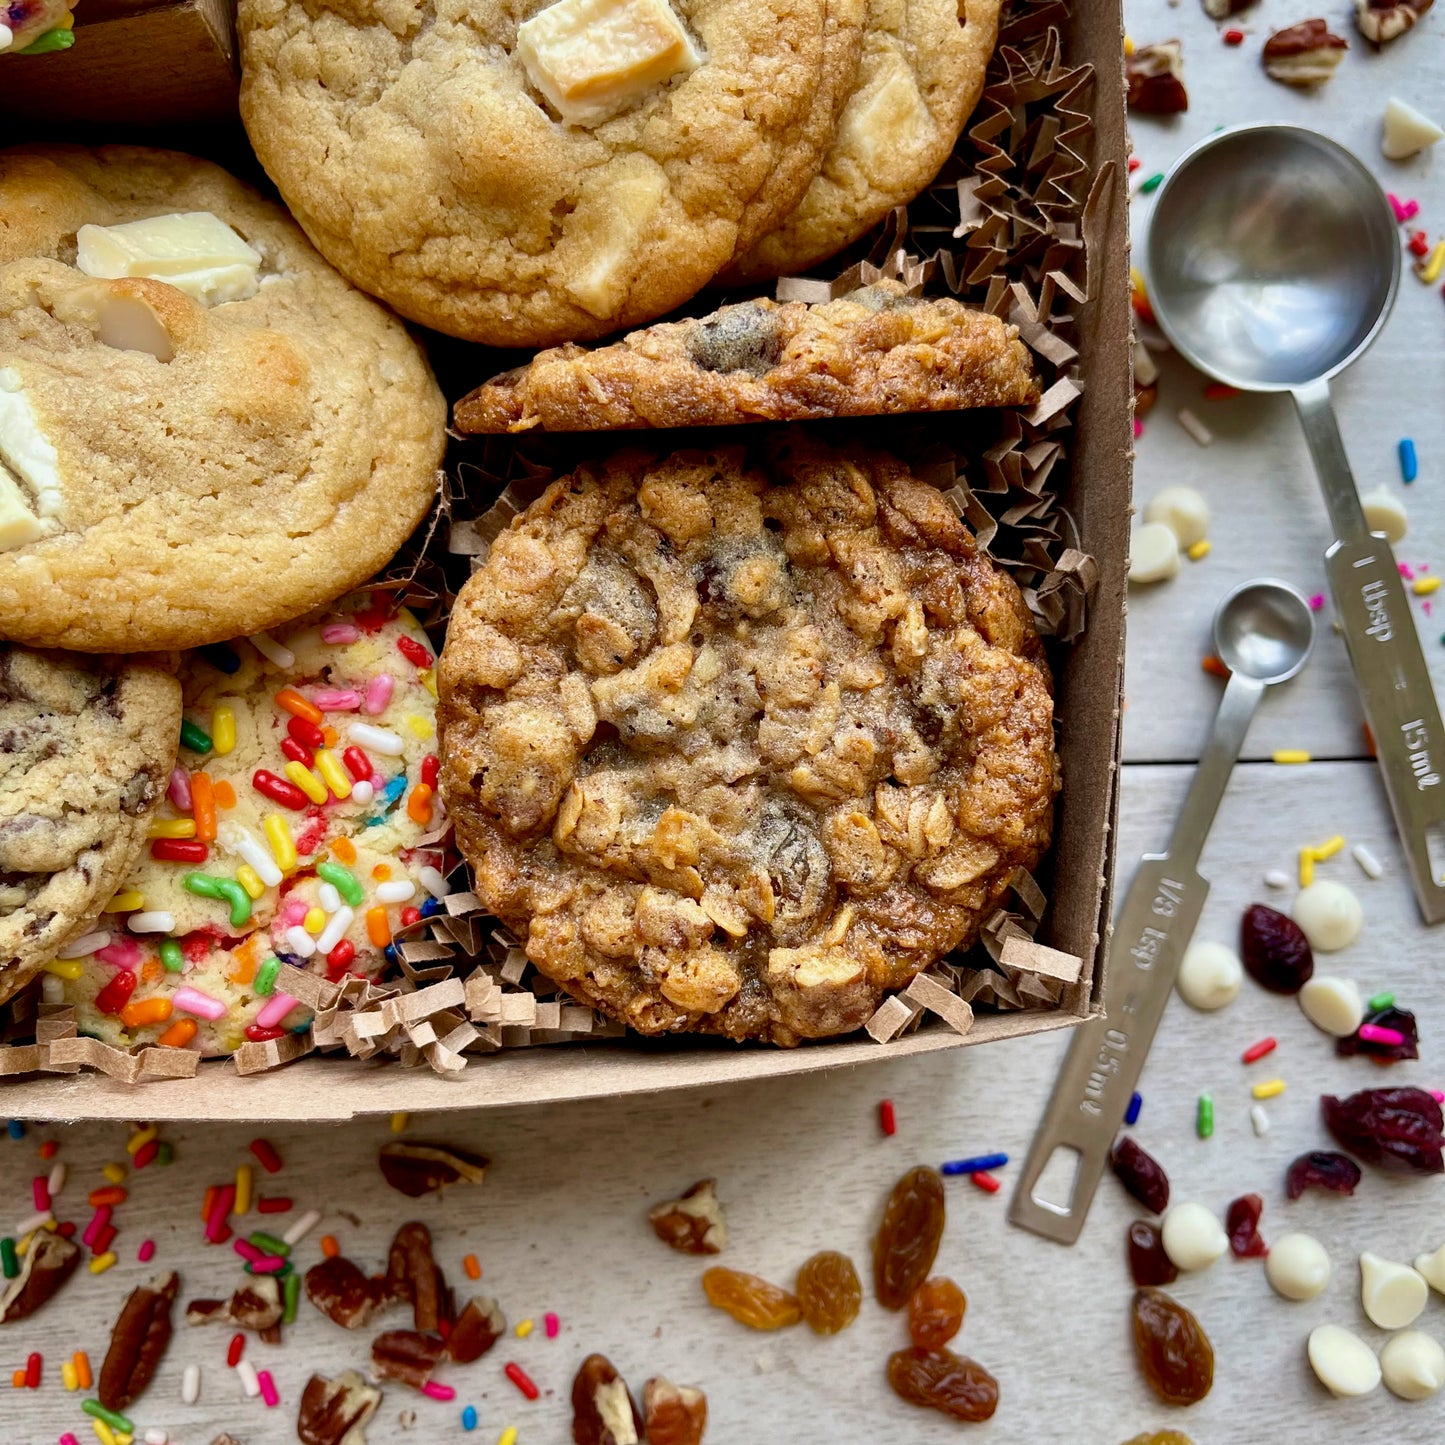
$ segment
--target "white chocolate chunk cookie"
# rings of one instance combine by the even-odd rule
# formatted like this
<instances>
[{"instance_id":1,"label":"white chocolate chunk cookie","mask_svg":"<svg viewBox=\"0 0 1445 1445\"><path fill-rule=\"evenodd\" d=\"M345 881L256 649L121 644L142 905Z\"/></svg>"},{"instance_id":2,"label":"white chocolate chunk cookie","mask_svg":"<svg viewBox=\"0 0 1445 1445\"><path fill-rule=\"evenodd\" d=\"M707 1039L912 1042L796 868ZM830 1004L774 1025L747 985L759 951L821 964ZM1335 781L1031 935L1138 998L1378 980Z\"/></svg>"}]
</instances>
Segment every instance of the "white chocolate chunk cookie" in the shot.
<instances>
[{"instance_id":1,"label":"white chocolate chunk cookie","mask_svg":"<svg viewBox=\"0 0 1445 1445\"><path fill-rule=\"evenodd\" d=\"M870 0L859 74L821 167L800 204L780 224L737 261L728 279L751 280L808 269L857 239L896 205L910 202L936 175L952 150L983 89L985 69L996 45L1000 0Z\"/></svg>"},{"instance_id":2,"label":"white chocolate chunk cookie","mask_svg":"<svg viewBox=\"0 0 1445 1445\"><path fill-rule=\"evenodd\" d=\"M161 798L175 756L181 692L174 678L158 669L139 665L118 666L0 644L0 1003L11 996L90 925L142 847L149 820Z\"/></svg>"},{"instance_id":3,"label":"white chocolate chunk cookie","mask_svg":"<svg viewBox=\"0 0 1445 1445\"><path fill-rule=\"evenodd\" d=\"M366 0L245 0L238 12L242 52L242 115L256 152L315 245L346 275L411 318L452 334L501 346L538 346L598 336L651 319L687 299L798 201L819 164L831 131L834 101L814 120L820 89L840 101L861 42L862 0L499 0L417 0L380 11Z\"/></svg>"},{"instance_id":4,"label":"white chocolate chunk cookie","mask_svg":"<svg viewBox=\"0 0 1445 1445\"><path fill-rule=\"evenodd\" d=\"M300 966L335 980L349 973L373 977L385 971L390 937L446 891L444 877L453 859L440 837L446 824L434 796L437 769L432 645L408 612L392 616L385 595L377 593L264 638L265 655L245 640L193 653L182 666L184 705L180 757L150 831L149 847L125 878L84 958L66 970L65 998L78 1006L81 1030L122 1048L159 1042L219 1054L310 1021L305 1009L288 1005L285 978Z\"/></svg>"},{"instance_id":5,"label":"white chocolate chunk cookie","mask_svg":"<svg viewBox=\"0 0 1445 1445\"><path fill-rule=\"evenodd\" d=\"M631 451L557 481L502 534L456 600L441 666L442 787L485 905L517 931L537 968L573 994L648 1034L695 1030L787 1044L861 1027L888 988L900 988L950 950L971 944L1018 866L1033 867L1048 844L1056 779L1049 680L1043 651L1016 586L986 559L941 493L883 454L834 451L806 436L781 433L744 448L653 457Z\"/></svg>"},{"instance_id":6,"label":"white chocolate chunk cookie","mask_svg":"<svg viewBox=\"0 0 1445 1445\"><path fill-rule=\"evenodd\" d=\"M340 596L386 563L426 512L444 444L444 403L421 354L398 321L335 274L281 210L208 162L152 149L49 146L0 151L0 634L33 644L100 652L190 647L275 626Z\"/></svg>"}]
</instances>

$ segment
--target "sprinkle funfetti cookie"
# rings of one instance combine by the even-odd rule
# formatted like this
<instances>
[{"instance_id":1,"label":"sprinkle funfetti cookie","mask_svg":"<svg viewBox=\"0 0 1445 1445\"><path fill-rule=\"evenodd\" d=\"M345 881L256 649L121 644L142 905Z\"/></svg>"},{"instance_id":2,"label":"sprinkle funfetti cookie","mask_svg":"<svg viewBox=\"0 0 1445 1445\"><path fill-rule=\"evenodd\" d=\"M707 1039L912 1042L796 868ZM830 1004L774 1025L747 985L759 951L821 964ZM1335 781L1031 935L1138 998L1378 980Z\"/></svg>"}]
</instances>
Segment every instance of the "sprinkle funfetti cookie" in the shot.
<instances>
[{"instance_id":1,"label":"sprinkle funfetti cookie","mask_svg":"<svg viewBox=\"0 0 1445 1445\"><path fill-rule=\"evenodd\" d=\"M179 762L151 828L148 848L94 930L49 968L62 979L65 1001L78 1005L80 1030L121 1048L162 1043L218 1054L306 1026L311 1015L286 992L286 975L296 966L336 979L350 973L374 977L386 969L393 932L437 908L450 859L436 837L445 827L434 795L437 768L432 647L414 618L379 595L359 598L283 631L193 653L183 667L184 714Z\"/></svg>"}]
</instances>

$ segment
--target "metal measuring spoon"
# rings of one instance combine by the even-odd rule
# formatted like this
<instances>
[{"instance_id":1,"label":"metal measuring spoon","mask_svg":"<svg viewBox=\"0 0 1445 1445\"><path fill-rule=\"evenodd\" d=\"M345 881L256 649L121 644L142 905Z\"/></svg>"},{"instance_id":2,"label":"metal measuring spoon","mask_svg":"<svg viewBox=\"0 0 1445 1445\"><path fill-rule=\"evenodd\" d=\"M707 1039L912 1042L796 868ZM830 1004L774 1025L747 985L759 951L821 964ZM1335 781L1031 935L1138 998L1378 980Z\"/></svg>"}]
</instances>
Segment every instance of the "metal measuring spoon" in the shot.
<instances>
[{"instance_id":1,"label":"metal measuring spoon","mask_svg":"<svg viewBox=\"0 0 1445 1445\"><path fill-rule=\"evenodd\" d=\"M1219 131L1183 154L1160 189L1148 236L1146 261L1153 314L1175 348L1197 368L1241 390L1292 394L1336 534L1325 555L1327 575L1422 916L1431 924L1445 920L1445 891L1440 876L1445 850L1445 732L1400 575L1388 541L1368 530L1331 406L1329 381L1367 349L1383 326L1395 298L1401 266L1397 223L1376 180L1356 157L1325 137L1293 125L1254 125Z\"/></svg>"},{"instance_id":2,"label":"metal measuring spoon","mask_svg":"<svg viewBox=\"0 0 1445 1445\"><path fill-rule=\"evenodd\" d=\"M1286 583L1267 579L1245 583L1222 600L1212 624L1216 651L1231 671L1210 735L1165 852L1144 856L1117 916L1110 945L1103 1000L1106 1015L1077 1027L1008 1210L1011 1222L1064 1244L1076 1242L1206 898L1210 884L1197 873L1197 862L1253 717L1267 687L1292 679L1306 663L1314 642L1313 617L1305 597ZM1037 1186L1057 1148L1076 1152L1077 1166L1067 1202L1045 1201L1037 1195Z\"/></svg>"}]
</instances>

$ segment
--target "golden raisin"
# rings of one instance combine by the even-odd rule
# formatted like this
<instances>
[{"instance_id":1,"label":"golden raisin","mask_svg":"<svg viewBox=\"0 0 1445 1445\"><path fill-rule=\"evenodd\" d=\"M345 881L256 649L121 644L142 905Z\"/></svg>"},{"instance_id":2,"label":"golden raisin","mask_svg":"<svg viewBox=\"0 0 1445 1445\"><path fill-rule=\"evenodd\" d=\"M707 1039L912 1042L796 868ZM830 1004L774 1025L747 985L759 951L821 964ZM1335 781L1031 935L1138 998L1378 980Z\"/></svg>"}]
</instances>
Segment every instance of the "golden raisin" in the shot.
<instances>
[{"instance_id":1,"label":"golden raisin","mask_svg":"<svg viewBox=\"0 0 1445 1445\"><path fill-rule=\"evenodd\" d=\"M1190 1438L1179 1432L1172 1430L1140 1434L1124 1444L1126 1445L1194 1445Z\"/></svg>"},{"instance_id":2,"label":"golden raisin","mask_svg":"<svg viewBox=\"0 0 1445 1445\"><path fill-rule=\"evenodd\" d=\"M917 1348L930 1351L940 1350L957 1334L962 1325L966 1308L966 1297L960 1287L952 1280L942 1275L927 1279L915 1290L908 1303L908 1323L910 1338Z\"/></svg>"},{"instance_id":3,"label":"golden raisin","mask_svg":"<svg viewBox=\"0 0 1445 1445\"><path fill-rule=\"evenodd\" d=\"M895 1393L909 1403L938 1410L962 1421L979 1422L989 1419L996 1411L998 1400L998 1383L990 1373L975 1361L955 1355L947 1350L929 1351L908 1347L889 1356L887 1371L889 1382Z\"/></svg>"},{"instance_id":4,"label":"golden raisin","mask_svg":"<svg viewBox=\"0 0 1445 1445\"><path fill-rule=\"evenodd\" d=\"M847 1256L834 1251L826 1251L813 1255L799 1270L795 1288L803 1319L814 1332L824 1335L836 1334L853 1323L859 1312L862 1296L861 1282L853 1264Z\"/></svg>"},{"instance_id":5,"label":"golden raisin","mask_svg":"<svg viewBox=\"0 0 1445 1445\"><path fill-rule=\"evenodd\" d=\"M1212 1385L1214 1356L1210 1342L1194 1314L1160 1290L1150 1288L1137 1289L1133 1303L1133 1329L1137 1356L1146 1380L1159 1397L1168 1404L1188 1405L1206 1397Z\"/></svg>"},{"instance_id":6,"label":"golden raisin","mask_svg":"<svg viewBox=\"0 0 1445 1445\"><path fill-rule=\"evenodd\" d=\"M709 1302L742 1324L757 1330L773 1330L798 1323L802 1316L799 1300L792 1294L756 1276L723 1267L713 1267L703 1273L702 1283Z\"/></svg>"},{"instance_id":7,"label":"golden raisin","mask_svg":"<svg viewBox=\"0 0 1445 1445\"><path fill-rule=\"evenodd\" d=\"M880 1304L889 1309L902 1309L918 1286L925 1280L935 1259L945 1222L944 1180L936 1170L922 1165L909 1171L897 1182L890 1196L874 1244L874 1273L876 1294Z\"/></svg>"}]
</instances>

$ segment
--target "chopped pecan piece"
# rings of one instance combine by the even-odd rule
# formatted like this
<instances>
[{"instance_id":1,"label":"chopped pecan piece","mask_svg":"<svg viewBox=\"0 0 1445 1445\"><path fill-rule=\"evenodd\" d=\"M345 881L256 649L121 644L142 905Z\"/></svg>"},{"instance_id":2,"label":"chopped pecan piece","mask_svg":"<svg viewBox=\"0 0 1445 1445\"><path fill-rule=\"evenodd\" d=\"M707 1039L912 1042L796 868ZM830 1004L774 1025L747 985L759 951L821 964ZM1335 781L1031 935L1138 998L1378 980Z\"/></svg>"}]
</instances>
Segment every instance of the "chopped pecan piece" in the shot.
<instances>
[{"instance_id":1,"label":"chopped pecan piece","mask_svg":"<svg viewBox=\"0 0 1445 1445\"><path fill-rule=\"evenodd\" d=\"M447 1340L448 1355L457 1363L471 1363L489 1351L506 1331L506 1319L496 1300L490 1297L472 1297L456 1319Z\"/></svg>"},{"instance_id":2,"label":"chopped pecan piece","mask_svg":"<svg viewBox=\"0 0 1445 1445\"><path fill-rule=\"evenodd\" d=\"M274 1276L257 1276L236 1289L228 1301L205 1299L191 1301L186 1305L185 1317L187 1324L230 1323L242 1329L263 1332L279 1324L284 1309L279 1283Z\"/></svg>"},{"instance_id":3,"label":"chopped pecan piece","mask_svg":"<svg viewBox=\"0 0 1445 1445\"><path fill-rule=\"evenodd\" d=\"M643 1422L625 1383L605 1356L593 1353L584 1360L575 1378L572 1391L573 1421L572 1435L575 1445L639 1445Z\"/></svg>"},{"instance_id":4,"label":"chopped pecan piece","mask_svg":"<svg viewBox=\"0 0 1445 1445\"><path fill-rule=\"evenodd\" d=\"M385 1331L375 1339L372 1346L372 1362L374 1375L398 1380L419 1390L427 1383L436 1367L447 1356L447 1344L439 1336L408 1330Z\"/></svg>"},{"instance_id":5,"label":"chopped pecan piece","mask_svg":"<svg viewBox=\"0 0 1445 1445\"><path fill-rule=\"evenodd\" d=\"M1174 114L1188 110L1188 96L1182 81L1182 49L1178 39L1137 47L1126 63L1127 102L1130 109L1145 114Z\"/></svg>"},{"instance_id":6,"label":"chopped pecan piece","mask_svg":"<svg viewBox=\"0 0 1445 1445\"><path fill-rule=\"evenodd\" d=\"M696 1388L675 1385L663 1377L654 1377L646 1382L643 1393L643 1409L645 1425L645 1437L649 1445L700 1445L706 1429L707 1407L705 1394Z\"/></svg>"},{"instance_id":7,"label":"chopped pecan piece","mask_svg":"<svg viewBox=\"0 0 1445 1445\"><path fill-rule=\"evenodd\" d=\"M1333 74L1348 47L1346 39L1331 33L1325 19L1314 18L1274 33L1265 44L1262 54L1265 71L1279 82L1297 86L1313 86L1327 81Z\"/></svg>"},{"instance_id":8,"label":"chopped pecan piece","mask_svg":"<svg viewBox=\"0 0 1445 1445\"><path fill-rule=\"evenodd\" d=\"M369 1278L350 1260L338 1255L321 1261L308 1270L304 1279L305 1292L312 1304L335 1323L347 1329L362 1328L379 1311L399 1298L386 1280Z\"/></svg>"},{"instance_id":9,"label":"chopped pecan piece","mask_svg":"<svg viewBox=\"0 0 1445 1445\"><path fill-rule=\"evenodd\" d=\"M395 1141L381 1147L378 1164L387 1183L409 1197L416 1198L439 1190L457 1182L479 1183L483 1180L489 1159L454 1147L426 1143Z\"/></svg>"},{"instance_id":10,"label":"chopped pecan piece","mask_svg":"<svg viewBox=\"0 0 1445 1445\"><path fill-rule=\"evenodd\" d=\"M1366 39L1378 45L1386 43L1409 30L1432 6L1435 0L1355 0L1355 16L1357 28Z\"/></svg>"},{"instance_id":11,"label":"chopped pecan piece","mask_svg":"<svg viewBox=\"0 0 1445 1445\"><path fill-rule=\"evenodd\" d=\"M137 1287L128 1298L113 1329L110 1344L99 1374L98 1394L101 1403L107 1410L122 1411L145 1391L169 1343L173 1328L171 1312L179 1287L178 1275L172 1271L156 1277L149 1285Z\"/></svg>"},{"instance_id":12,"label":"chopped pecan piece","mask_svg":"<svg viewBox=\"0 0 1445 1445\"><path fill-rule=\"evenodd\" d=\"M393 1297L412 1303L415 1330L436 1333L444 1322L449 1326L453 1317L453 1298L443 1273L434 1260L430 1231L425 1224L413 1221L402 1225L393 1239L388 1259L386 1285Z\"/></svg>"},{"instance_id":13,"label":"chopped pecan piece","mask_svg":"<svg viewBox=\"0 0 1445 1445\"><path fill-rule=\"evenodd\" d=\"M704 1179L691 1186L681 1197L655 1206L649 1213L649 1220L659 1239L680 1252L695 1254L717 1254L726 1246L727 1229L721 1206L717 1198L714 1179Z\"/></svg>"},{"instance_id":14,"label":"chopped pecan piece","mask_svg":"<svg viewBox=\"0 0 1445 1445\"><path fill-rule=\"evenodd\" d=\"M375 1413L382 1398L381 1390L367 1383L360 1373L346 1369L333 1380L313 1374L303 1391L297 1422L297 1435L304 1445L366 1445L365 1427Z\"/></svg>"},{"instance_id":15,"label":"chopped pecan piece","mask_svg":"<svg viewBox=\"0 0 1445 1445\"><path fill-rule=\"evenodd\" d=\"M0 1294L0 1325L25 1318L39 1309L59 1291L74 1273L80 1262L81 1252L78 1246L63 1236L42 1231L35 1235L21 1263L20 1271L14 1279L6 1282Z\"/></svg>"}]
</instances>

